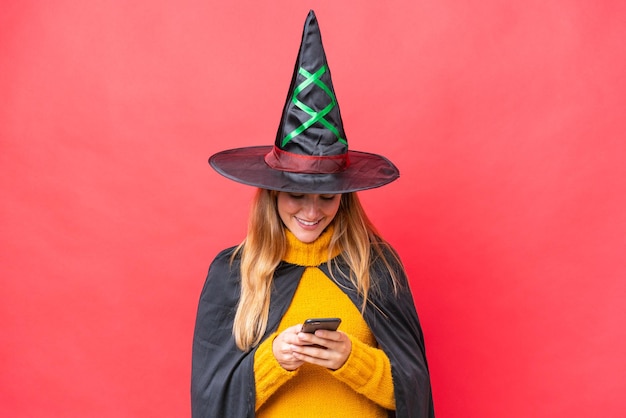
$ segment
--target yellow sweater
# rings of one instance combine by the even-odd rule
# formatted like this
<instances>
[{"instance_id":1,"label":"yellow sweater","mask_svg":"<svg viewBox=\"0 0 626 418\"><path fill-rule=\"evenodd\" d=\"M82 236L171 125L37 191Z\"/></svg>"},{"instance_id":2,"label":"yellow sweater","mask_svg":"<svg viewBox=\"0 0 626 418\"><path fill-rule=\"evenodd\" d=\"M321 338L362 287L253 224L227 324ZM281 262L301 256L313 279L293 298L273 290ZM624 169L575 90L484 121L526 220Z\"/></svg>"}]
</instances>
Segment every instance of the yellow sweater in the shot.
<instances>
[{"instance_id":1,"label":"yellow sweater","mask_svg":"<svg viewBox=\"0 0 626 418\"><path fill-rule=\"evenodd\" d=\"M254 368L256 385L256 416L277 418L284 417L314 418L327 417L387 417L387 409L395 409L395 403L390 363L385 353L377 347L376 340L357 308L341 289L317 267L328 260L328 248L333 228L329 228L315 242L308 244L301 242L287 230L288 249L283 260L298 265L307 266L292 301L279 326L277 333L266 339L256 351ZM342 317L342 323L339 329L350 337L352 344L352 351L345 364L339 369L334 371L315 365L305 364L295 371L287 371L280 366L272 352L272 343L276 335L287 328L312 317Z\"/></svg>"}]
</instances>

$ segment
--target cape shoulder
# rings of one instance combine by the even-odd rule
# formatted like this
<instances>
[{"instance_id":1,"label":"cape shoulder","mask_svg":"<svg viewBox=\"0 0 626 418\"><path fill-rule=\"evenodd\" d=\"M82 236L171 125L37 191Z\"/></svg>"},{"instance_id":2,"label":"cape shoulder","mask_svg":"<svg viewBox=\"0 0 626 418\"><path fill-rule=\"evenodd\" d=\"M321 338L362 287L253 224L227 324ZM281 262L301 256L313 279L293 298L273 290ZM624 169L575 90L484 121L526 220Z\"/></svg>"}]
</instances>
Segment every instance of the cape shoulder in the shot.
<instances>
[{"instance_id":1,"label":"cape shoulder","mask_svg":"<svg viewBox=\"0 0 626 418\"><path fill-rule=\"evenodd\" d=\"M200 297L199 314L204 313L209 315L214 314L216 320L223 320L230 321L234 315L234 311L238 302L240 293L239 257L232 257L236 247L233 246L219 252L210 265L206 279Z\"/></svg>"}]
</instances>

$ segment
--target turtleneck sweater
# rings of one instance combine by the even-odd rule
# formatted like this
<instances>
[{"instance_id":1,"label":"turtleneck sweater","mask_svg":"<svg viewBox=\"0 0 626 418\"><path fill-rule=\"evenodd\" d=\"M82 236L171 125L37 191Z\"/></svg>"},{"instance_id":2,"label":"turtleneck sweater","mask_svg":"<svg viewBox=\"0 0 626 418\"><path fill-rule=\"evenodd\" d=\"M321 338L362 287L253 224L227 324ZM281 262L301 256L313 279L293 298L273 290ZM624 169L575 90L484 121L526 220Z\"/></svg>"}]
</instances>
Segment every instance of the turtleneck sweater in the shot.
<instances>
[{"instance_id":1,"label":"turtleneck sweater","mask_svg":"<svg viewBox=\"0 0 626 418\"><path fill-rule=\"evenodd\" d=\"M331 225L313 243L302 243L290 231L286 229L287 249L282 261L306 267L290 306L283 317L277 331L260 344L255 354L256 416L277 418L298 416L302 418L311 417L387 417L387 409L395 409L394 391L390 363L385 353L378 347L374 336L364 320L359 310L333 280L324 274L318 267L339 254L329 254L329 245L333 232ZM306 318L339 317L343 319L339 330L348 335L352 343L352 351L342 367L334 370L306 363L293 372L282 368L272 353L272 343L278 333L291 326L302 323Z\"/></svg>"}]
</instances>

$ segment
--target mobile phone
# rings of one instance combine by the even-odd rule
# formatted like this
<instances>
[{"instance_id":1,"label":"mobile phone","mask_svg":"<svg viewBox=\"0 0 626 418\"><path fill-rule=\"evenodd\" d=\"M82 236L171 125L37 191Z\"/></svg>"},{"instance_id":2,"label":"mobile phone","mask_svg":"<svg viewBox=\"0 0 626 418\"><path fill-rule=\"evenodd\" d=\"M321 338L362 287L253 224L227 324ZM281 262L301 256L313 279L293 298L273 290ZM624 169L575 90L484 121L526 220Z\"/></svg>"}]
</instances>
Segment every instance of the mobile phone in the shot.
<instances>
[{"instance_id":1,"label":"mobile phone","mask_svg":"<svg viewBox=\"0 0 626 418\"><path fill-rule=\"evenodd\" d=\"M336 331L341 322L341 318L312 318L306 320L303 325L301 332L310 333L315 333L316 330L321 329L325 330Z\"/></svg>"}]
</instances>

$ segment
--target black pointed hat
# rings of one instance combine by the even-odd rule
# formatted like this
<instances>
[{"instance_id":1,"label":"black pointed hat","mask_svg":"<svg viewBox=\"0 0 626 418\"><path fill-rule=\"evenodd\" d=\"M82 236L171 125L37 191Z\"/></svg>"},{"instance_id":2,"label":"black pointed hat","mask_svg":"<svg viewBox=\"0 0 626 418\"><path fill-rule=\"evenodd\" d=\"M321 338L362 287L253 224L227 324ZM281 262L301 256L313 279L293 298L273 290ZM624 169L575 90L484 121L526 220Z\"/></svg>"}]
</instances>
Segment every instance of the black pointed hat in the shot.
<instances>
[{"instance_id":1,"label":"black pointed hat","mask_svg":"<svg viewBox=\"0 0 626 418\"><path fill-rule=\"evenodd\" d=\"M351 192L379 187L391 182L399 177L399 171L388 159L377 154L348 150L348 144L321 39L320 31L314 12L310 11L305 22L301 44L274 146L255 146L228 150L217 153L210 157L209 163L217 172L228 178L241 183L262 188L281 191L318 194Z\"/></svg>"}]
</instances>

